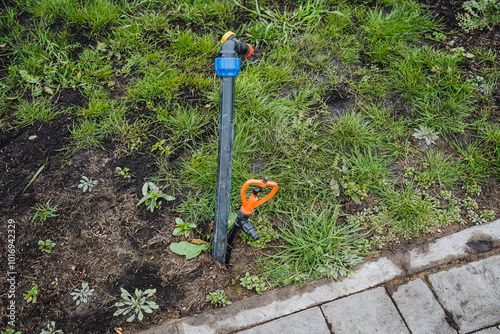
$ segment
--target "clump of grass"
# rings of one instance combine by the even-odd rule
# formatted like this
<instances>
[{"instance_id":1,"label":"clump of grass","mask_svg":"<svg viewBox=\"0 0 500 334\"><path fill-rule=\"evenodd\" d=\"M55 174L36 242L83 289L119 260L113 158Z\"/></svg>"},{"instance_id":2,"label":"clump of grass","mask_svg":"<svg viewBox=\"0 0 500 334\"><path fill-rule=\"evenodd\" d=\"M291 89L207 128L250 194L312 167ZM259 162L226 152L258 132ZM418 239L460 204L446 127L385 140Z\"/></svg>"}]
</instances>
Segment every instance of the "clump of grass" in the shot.
<instances>
[{"instance_id":1,"label":"clump of grass","mask_svg":"<svg viewBox=\"0 0 500 334\"><path fill-rule=\"evenodd\" d=\"M364 227L359 224L341 224L339 220L340 211L338 206L327 210L317 212L312 208L302 211L302 215L298 213L294 217L300 216L300 220L293 219L284 225L282 232L282 239L287 243L279 248L279 254L267 256L261 263L264 267L264 277L269 279L275 285L287 285L291 283L298 283L323 276L332 277L336 279L340 276L345 276L350 273L349 267L361 262L365 254L359 251L366 235L362 233Z\"/></svg>"},{"instance_id":2,"label":"clump of grass","mask_svg":"<svg viewBox=\"0 0 500 334\"><path fill-rule=\"evenodd\" d=\"M368 52L374 61L381 62L387 62L390 55L398 55L401 49L406 48L406 43L417 41L419 36L435 26L429 14L423 13L418 5L409 2L403 3L395 3L389 13L386 8L381 7L377 7L373 9L367 9L364 15L362 29L367 36L369 41Z\"/></svg>"},{"instance_id":3,"label":"clump of grass","mask_svg":"<svg viewBox=\"0 0 500 334\"><path fill-rule=\"evenodd\" d=\"M355 148L362 149L367 149L374 148L380 143L380 136L374 129L373 124L362 115L362 114L351 109L342 116L338 117L333 123L328 125L329 137L334 146L341 150L351 149Z\"/></svg>"},{"instance_id":4,"label":"clump of grass","mask_svg":"<svg viewBox=\"0 0 500 334\"><path fill-rule=\"evenodd\" d=\"M62 19L69 23L75 23L80 26L84 24L89 25L95 33L99 33L105 25L117 21L124 10L110 0L96 0L85 2L81 2L69 0L52 0L46 1L30 0L26 2L26 6L31 12L40 17L54 16Z\"/></svg>"},{"instance_id":5,"label":"clump of grass","mask_svg":"<svg viewBox=\"0 0 500 334\"><path fill-rule=\"evenodd\" d=\"M58 113L54 107L51 104L49 100L41 99L37 99L31 102L23 99L18 103L17 109L15 113L18 120L17 122L18 126L23 127L31 125L38 121L46 123L49 122L57 117Z\"/></svg>"}]
</instances>

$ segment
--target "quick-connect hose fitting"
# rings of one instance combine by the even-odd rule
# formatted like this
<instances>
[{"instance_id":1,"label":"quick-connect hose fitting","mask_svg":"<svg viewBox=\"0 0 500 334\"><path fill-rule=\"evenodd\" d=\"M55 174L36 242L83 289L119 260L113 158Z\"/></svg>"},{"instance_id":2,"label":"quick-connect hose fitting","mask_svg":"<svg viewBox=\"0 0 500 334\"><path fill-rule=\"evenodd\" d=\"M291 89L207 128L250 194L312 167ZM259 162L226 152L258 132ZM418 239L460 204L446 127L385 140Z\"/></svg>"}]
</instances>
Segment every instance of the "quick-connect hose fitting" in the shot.
<instances>
[{"instance_id":1,"label":"quick-connect hose fitting","mask_svg":"<svg viewBox=\"0 0 500 334\"><path fill-rule=\"evenodd\" d=\"M234 33L229 30L221 39L222 48L218 57L225 58L248 57L252 55L254 50L252 46L248 43L240 42L236 37Z\"/></svg>"},{"instance_id":2,"label":"quick-connect hose fitting","mask_svg":"<svg viewBox=\"0 0 500 334\"><path fill-rule=\"evenodd\" d=\"M215 69L219 77L234 77L238 76L240 70L241 64L239 57L248 57L253 54L253 49L251 45L240 41L236 38L235 34L229 31L221 39L222 48L215 60Z\"/></svg>"}]
</instances>

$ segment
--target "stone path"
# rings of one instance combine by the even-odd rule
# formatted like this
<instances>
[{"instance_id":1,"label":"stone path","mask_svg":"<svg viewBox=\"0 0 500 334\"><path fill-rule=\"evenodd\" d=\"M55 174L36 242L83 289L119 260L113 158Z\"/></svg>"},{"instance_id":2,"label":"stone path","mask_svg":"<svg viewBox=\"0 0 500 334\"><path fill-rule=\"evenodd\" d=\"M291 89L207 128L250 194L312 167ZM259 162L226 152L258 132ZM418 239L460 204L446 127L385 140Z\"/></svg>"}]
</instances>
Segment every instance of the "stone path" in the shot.
<instances>
[{"instance_id":1,"label":"stone path","mask_svg":"<svg viewBox=\"0 0 500 334\"><path fill-rule=\"evenodd\" d=\"M243 334L272 333L362 334L377 333L407 333L418 334L457 333L500 334L500 219L492 223L471 228L437 240L432 243L416 247L408 252L378 259L356 267L356 274L339 281L319 281L298 291L293 287L284 288L234 303L230 306L192 317L178 320L146 331L140 334L193 333L239 333Z\"/></svg>"}]
</instances>

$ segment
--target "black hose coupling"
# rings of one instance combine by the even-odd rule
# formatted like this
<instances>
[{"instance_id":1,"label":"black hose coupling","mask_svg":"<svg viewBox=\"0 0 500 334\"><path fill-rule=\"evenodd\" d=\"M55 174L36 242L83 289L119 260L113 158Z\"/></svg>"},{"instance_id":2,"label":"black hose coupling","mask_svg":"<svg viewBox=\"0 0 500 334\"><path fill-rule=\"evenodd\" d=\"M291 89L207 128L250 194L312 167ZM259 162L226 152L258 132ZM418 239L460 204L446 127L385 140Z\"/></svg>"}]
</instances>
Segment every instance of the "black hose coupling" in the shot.
<instances>
[{"instance_id":1,"label":"black hose coupling","mask_svg":"<svg viewBox=\"0 0 500 334\"><path fill-rule=\"evenodd\" d=\"M261 237L257 233L252 223L248 220L249 216L242 213L241 209L240 209L235 220L234 225L230 232L228 236L228 244L231 245L238 234L241 230L255 241L256 241Z\"/></svg>"}]
</instances>

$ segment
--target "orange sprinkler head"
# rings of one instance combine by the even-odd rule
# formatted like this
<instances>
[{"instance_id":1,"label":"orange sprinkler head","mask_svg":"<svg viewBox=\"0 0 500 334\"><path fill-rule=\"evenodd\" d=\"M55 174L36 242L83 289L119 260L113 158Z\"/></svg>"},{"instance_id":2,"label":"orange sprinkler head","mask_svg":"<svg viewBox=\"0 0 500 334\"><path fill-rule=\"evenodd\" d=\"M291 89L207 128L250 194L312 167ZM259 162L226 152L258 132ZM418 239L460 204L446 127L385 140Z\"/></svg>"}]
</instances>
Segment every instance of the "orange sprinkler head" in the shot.
<instances>
[{"instance_id":1,"label":"orange sprinkler head","mask_svg":"<svg viewBox=\"0 0 500 334\"><path fill-rule=\"evenodd\" d=\"M270 181L269 182L267 177L261 180L257 180L253 179L246 181L241 190L241 195L242 205L241 210L243 214L248 215L252 213L255 208L266 202L274 196L278 189L278 185L274 182ZM246 196L246 190L250 184L257 184L260 188L264 188L267 186L273 187L272 191L265 197L259 200L257 193L263 189L258 190L254 190L252 195L247 199Z\"/></svg>"}]
</instances>

